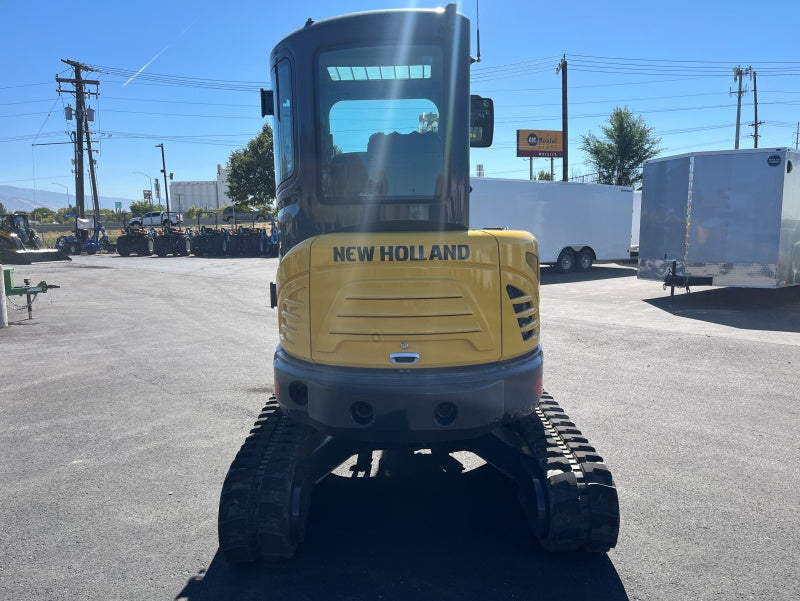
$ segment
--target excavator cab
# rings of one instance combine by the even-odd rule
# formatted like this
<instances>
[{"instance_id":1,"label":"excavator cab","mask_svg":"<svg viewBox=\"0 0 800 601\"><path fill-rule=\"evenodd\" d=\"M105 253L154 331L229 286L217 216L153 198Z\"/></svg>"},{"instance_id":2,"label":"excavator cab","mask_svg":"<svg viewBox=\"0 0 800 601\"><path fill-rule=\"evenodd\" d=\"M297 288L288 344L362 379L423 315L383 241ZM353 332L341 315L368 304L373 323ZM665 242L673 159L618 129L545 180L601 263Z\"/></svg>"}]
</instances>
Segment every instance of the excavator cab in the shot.
<instances>
[{"instance_id":1,"label":"excavator cab","mask_svg":"<svg viewBox=\"0 0 800 601\"><path fill-rule=\"evenodd\" d=\"M317 22L311 22L276 45L271 57L273 89L262 94L262 113L274 115L275 162L278 212L283 253L311 236L338 231L425 230L466 230L471 99L462 93L469 87L469 23L456 13L453 5L442 11L378 11Z\"/></svg>"},{"instance_id":2,"label":"excavator cab","mask_svg":"<svg viewBox=\"0 0 800 601\"><path fill-rule=\"evenodd\" d=\"M271 296L278 312L279 344L273 359L275 392L232 465L222 489L219 513L220 548L231 562L290 558L303 536L312 486L350 457L357 456L359 465L369 465L373 453L410 453L427 448L438 455L470 450L515 480L532 526L543 545L554 550L606 550L616 544L616 493L608 471L597 454L580 456L588 466L584 471L570 446L585 440L542 389L543 357L540 341L538 244L529 231L469 231L469 149L493 142L492 100L470 95L470 22L451 4L445 8L374 11L309 22L277 44L271 54L272 91L262 93L262 114L273 114L275 171L281 258Z\"/></svg>"}]
</instances>

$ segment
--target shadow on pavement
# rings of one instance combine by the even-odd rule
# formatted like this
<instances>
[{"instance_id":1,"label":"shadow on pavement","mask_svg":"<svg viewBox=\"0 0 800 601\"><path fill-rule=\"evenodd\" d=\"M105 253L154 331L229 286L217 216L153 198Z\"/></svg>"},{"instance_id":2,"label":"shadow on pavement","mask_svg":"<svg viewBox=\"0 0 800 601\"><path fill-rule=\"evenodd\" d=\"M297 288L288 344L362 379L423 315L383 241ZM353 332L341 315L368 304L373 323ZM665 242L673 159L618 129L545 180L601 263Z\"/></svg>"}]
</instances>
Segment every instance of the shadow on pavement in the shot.
<instances>
[{"instance_id":1,"label":"shadow on pavement","mask_svg":"<svg viewBox=\"0 0 800 601\"><path fill-rule=\"evenodd\" d=\"M218 551L207 571L192 577L175 599L194 601L225 599L278 601L285 600L423 600L483 601L517 599L539 599L621 601L629 599L611 561L606 555L548 554L540 549L529 531L510 481L488 465L462 474L424 473L424 467L413 476L359 479L329 476L316 487L306 538L292 562L234 569Z\"/></svg>"},{"instance_id":2,"label":"shadow on pavement","mask_svg":"<svg viewBox=\"0 0 800 601\"><path fill-rule=\"evenodd\" d=\"M677 290L671 302L669 290L665 291L664 296L644 300L653 306L678 316L742 329L787 332L800 332L800 286L777 289L717 288L687 293Z\"/></svg>"},{"instance_id":3,"label":"shadow on pavement","mask_svg":"<svg viewBox=\"0 0 800 601\"><path fill-rule=\"evenodd\" d=\"M570 283L588 281L593 281L627 277L635 277L637 273L637 269L635 264L617 264L599 265L595 264L588 272L582 272L560 273L555 267L551 266L541 268L541 285Z\"/></svg>"}]
</instances>

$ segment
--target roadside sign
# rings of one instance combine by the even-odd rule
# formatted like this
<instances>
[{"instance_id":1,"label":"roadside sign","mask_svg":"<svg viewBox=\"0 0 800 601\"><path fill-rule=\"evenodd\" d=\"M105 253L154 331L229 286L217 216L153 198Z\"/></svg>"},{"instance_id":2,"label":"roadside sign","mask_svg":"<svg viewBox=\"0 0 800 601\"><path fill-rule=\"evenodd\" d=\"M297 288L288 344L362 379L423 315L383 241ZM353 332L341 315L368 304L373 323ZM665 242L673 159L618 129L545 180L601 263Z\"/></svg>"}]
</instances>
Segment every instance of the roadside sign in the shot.
<instances>
[{"instance_id":1,"label":"roadside sign","mask_svg":"<svg viewBox=\"0 0 800 601\"><path fill-rule=\"evenodd\" d=\"M562 131L554 130L517 130L517 157L563 157L563 140Z\"/></svg>"}]
</instances>

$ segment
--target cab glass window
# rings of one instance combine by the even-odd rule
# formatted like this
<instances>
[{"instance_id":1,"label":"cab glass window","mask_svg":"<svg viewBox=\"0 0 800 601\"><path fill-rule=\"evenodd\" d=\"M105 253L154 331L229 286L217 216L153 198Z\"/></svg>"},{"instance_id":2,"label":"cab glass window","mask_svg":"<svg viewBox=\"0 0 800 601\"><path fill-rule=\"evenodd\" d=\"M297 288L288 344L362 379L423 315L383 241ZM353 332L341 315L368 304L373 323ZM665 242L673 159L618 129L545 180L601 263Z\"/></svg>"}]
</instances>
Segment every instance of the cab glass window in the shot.
<instances>
[{"instance_id":1,"label":"cab glass window","mask_svg":"<svg viewBox=\"0 0 800 601\"><path fill-rule=\"evenodd\" d=\"M439 126L443 113L442 57L440 48L426 44L401 49L376 46L339 49L320 53L318 60L321 191L321 201L354 203L432 202L440 200L444 159L444 145Z\"/></svg>"},{"instance_id":2,"label":"cab glass window","mask_svg":"<svg viewBox=\"0 0 800 601\"><path fill-rule=\"evenodd\" d=\"M274 67L273 78L275 83L274 140L275 138L274 151L276 185L278 185L292 174L294 170L294 138L293 115L292 80L291 65L287 59L283 59Z\"/></svg>"}]
</instances>

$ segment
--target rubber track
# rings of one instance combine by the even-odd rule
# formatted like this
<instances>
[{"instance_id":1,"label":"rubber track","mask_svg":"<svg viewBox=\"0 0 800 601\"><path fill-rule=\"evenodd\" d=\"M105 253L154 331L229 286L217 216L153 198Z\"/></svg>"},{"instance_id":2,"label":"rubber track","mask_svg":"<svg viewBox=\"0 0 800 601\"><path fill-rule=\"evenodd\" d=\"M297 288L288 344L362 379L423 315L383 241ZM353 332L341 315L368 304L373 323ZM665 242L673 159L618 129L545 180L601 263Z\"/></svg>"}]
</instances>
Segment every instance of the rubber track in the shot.
<instances>
[{"instance_id":1,"label":"rubber track","mask_svg":"<svg viewBox=\"0 0 800 601\"><path fill-rule=\"evenodd\" d=\"M283 415L274 396L266 404L232 463L222 487L218 519L219 548L231 563L250 563L260 559L269 560L286 559L292 557L301 538L303 524L293 524L291 515L293 482L297 481L303 457L311 452L308 443L314 431L293 421Z\"/></svg>"},{"instance_id":2,"label":"rubber track","mask_svg":"<svg viewBox=\"0 0 800 601\"><path fill-rule=\"evenodd\" d=\"M550 551L574 551L605 552L616 545L619 528L619 516L618 497L611 473L601 457L550 395L544 392L535 414L521 422L523 437L537 464L545 490L548 527L538 534L541 545Z\"/></svg>"}]
</instances>

